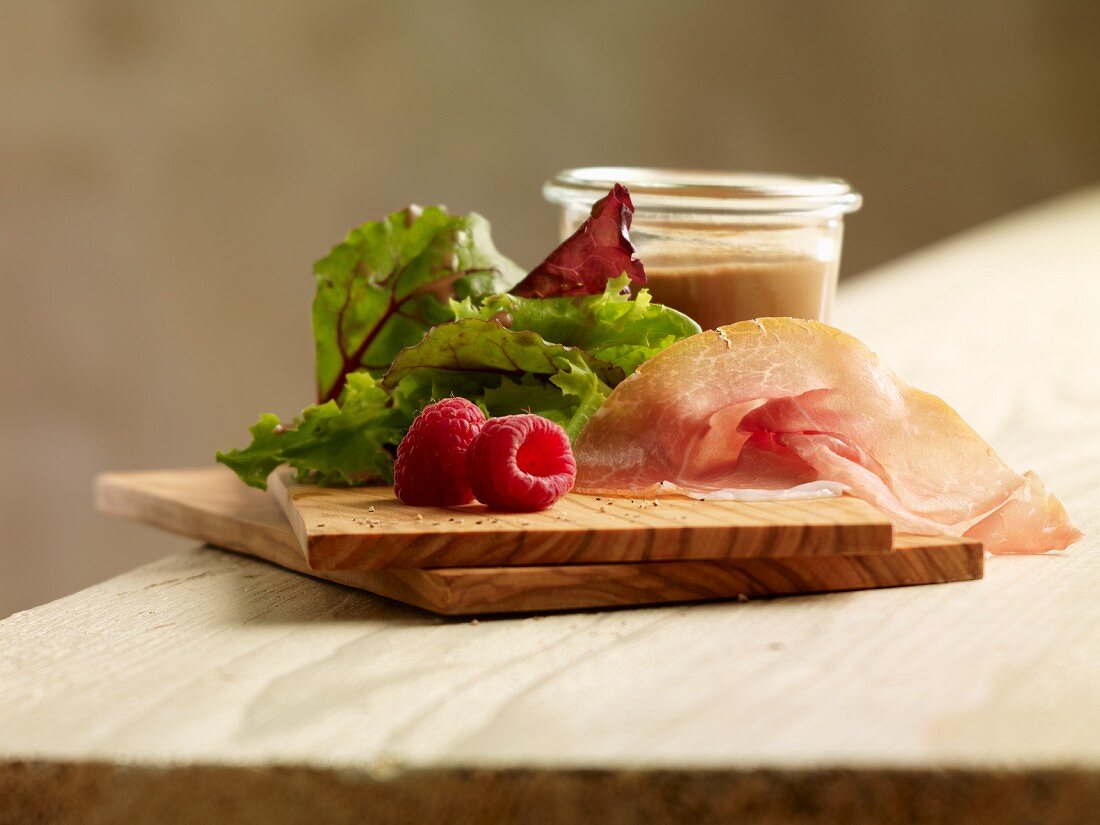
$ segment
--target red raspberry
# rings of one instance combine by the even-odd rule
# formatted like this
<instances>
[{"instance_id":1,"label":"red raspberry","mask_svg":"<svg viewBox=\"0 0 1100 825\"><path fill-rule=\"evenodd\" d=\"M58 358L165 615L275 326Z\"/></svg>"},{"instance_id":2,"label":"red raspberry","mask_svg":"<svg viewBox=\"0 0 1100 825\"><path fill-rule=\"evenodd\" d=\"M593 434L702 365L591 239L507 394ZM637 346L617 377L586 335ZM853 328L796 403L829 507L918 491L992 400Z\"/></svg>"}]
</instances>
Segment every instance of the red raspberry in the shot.
<instances>
[{"instance_id":1,"label":"red raspberry","mask_svg":"<svg viewBox=\"0 0 1100 825\"><path fill-rule=\"evenodd\" d=\"M572 488L576 475L576 466L567 435L559 425L538 415L526 414L489 419L470 444L466 454L467 472L471 488L479 501L495 508L519 511L532 511L548 508Z\"/></svg>"},{"instance_id":2,"label":"red raspberry","mask_svg":"<svg viewBox=\"0 0 1100 825\"><path fill-rule=\"evenodd\" d=\"M447 398L424 408L398 446L394 468L394 490L398 499L407 505L450 506L470 503L474 497L467 479L465 458L468 447L485 422L485 417L479 407L464 398Z\"/></svg>"}]
</instances>

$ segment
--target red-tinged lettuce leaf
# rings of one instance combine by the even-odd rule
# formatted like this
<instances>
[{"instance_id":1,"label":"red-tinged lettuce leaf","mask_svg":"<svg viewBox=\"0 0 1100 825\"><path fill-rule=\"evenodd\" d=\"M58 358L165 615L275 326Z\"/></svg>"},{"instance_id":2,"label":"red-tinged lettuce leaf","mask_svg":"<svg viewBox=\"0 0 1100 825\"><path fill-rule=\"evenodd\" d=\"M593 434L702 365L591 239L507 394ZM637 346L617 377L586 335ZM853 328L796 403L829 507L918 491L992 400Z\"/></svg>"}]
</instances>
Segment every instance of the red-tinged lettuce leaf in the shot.
<instances>
[{"instance_id":1,"label":"red-tinged lettuce leaf","mask_svg":"<svg viewBox=\"0 0 1100 825\"><path fill-rule=\"evenodd\" d=\"M634 211L628 190L620 184L616 184L608 195L594 204L590 217L512 290L512 294L523 297L541 298L602 293L608 281L624 274L637 284L645 285L646 277L643 265L636 257L628 232Z\"/></svg>"}]
</instances>

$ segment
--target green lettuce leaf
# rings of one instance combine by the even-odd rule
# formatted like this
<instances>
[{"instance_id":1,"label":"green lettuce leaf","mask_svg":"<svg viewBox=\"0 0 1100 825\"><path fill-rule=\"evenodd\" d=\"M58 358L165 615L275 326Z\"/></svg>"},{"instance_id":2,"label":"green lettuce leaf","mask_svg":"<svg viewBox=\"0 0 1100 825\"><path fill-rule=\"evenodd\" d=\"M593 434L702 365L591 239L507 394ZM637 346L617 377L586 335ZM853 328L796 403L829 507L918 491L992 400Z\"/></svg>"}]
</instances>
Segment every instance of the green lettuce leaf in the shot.
<instances>
[{"instance_id":1,"label":"green lettuce leaf","mask_svg":"<svg viewBox=\"0 0 1100 825\"><path fill-rule=\"evenodd\" d=\"M268 475L279 466L286 463L297 470L299 479L322 484L356 484L368 481L392 481L392 454L413 419L408 411L392 407L388 393L367 373L353 373L347 377L347 388L340 406L334 401L309 407L291 424L284 426L275 414L264 414L250 429L253 441L246 449L217 453L217 461L229 467L248 485L266 490Z\"/></svg>"},{"instance_id":2,"label":"green lettuce leaf","mask_svg":"<svg viewBox=\"0 0 1100 825\"><path fill-rule=\"evenodd\" d=\"M469 318L432 328L417 345L401 351L383 378L383 385L394 391L395 406L409 413L432 401L455 394L476 401L492 416L524 412L540 413L562 425L571 439L575 438L590 417L624 375L618 367L591 357L580 349L546 341L535 332L510 330L495 321Z\"/></svg>"},{"instance_id":3,"label":"green lettuce leaf","mask_svg":"<svg viewBox=\"0 0 1100 825\"><path fill-rule=\"evenodd\" d=\"M429 327L454 318L446 302L452 297L476 300L493 293L504 292L524 277L524 271L497 251L491 240L489 223L479 215L451 216L440 206L421 210L411 207L379 221L363 224L314 266L316 289L312 313L316 352L317 393L320 402L340 399L349 373L365 369L378 375L388 367L400 349L417 343Z\"/></svg>"},{"instance_id":4,"label":"green lettuce leaf","mask_svg":"<svg viewBox=\"0 0 1100 825\"><path fill-rule=\"evenodd\" d=\"M689 317L669 307L652 303L648 290L641 289L633 299L622 291L629 281L625 275L608 283L603 294L579 297L525 298L507 294L489 296L479 303L471 299L450 302L455 318L494 319L511 329L533 331L548 341L580 348L597 360L617 365L627 376L644 362L678 340L700 332L700 327Z\"/></svg>"}]
</instances>

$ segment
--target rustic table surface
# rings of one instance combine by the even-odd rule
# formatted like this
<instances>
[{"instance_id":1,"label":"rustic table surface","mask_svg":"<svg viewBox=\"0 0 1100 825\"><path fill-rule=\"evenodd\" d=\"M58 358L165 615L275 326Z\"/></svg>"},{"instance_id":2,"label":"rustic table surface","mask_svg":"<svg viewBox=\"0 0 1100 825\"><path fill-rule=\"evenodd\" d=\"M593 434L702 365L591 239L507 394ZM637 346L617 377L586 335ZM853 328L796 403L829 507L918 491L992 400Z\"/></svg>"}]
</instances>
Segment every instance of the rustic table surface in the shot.
<instances>
[{"instance_id":1,"label":"rustic table surface","mask_svg":"<svg viewBox=\"0 0 1100 825\"><path fill-rule=\"evenodd\" d=\"M0 822L353 822L713 822L1047 822L1096 821L1100 793L1100 188L1029 210L915 254L843 286L836 323L864 340L911 383L945 396L1017 469L1034 468L1063 499L1087 538L1059 556L993 558L983 582L734 603L470 621L449 620L214 549L197 547L0 622Z\"/></svg>"}]
</instances>

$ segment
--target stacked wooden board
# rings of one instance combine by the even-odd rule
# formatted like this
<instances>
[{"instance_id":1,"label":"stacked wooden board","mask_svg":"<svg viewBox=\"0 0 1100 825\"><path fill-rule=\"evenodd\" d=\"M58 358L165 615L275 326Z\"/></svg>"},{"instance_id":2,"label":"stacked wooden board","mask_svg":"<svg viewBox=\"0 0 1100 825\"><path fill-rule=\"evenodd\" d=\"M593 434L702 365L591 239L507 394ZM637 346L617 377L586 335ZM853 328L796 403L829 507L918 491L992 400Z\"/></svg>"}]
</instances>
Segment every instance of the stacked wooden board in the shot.
<instances>
[{"instance_id":1,"label":"stacked wooden board","mask_svg":"<svg viewBox=\"0 0 1100 825\"><path fill-rule=\"evenodd\" d=\"M895 535L887 518L865 503L852 497L784 502L703 502L677 498L646 500L569 495L548 511L531 514L494 513L479 505L451 508L414 508L398 503L388 488L327 488L297 484L284 475L274 475L269 494L248 488L223 468L104 474L97 481L97 504L101 512L143 522L305 573L452 616L609 607L795 594L962 581L982 577L983 555L980 543L962 539Z\"/></svg>"}]
</instances>

